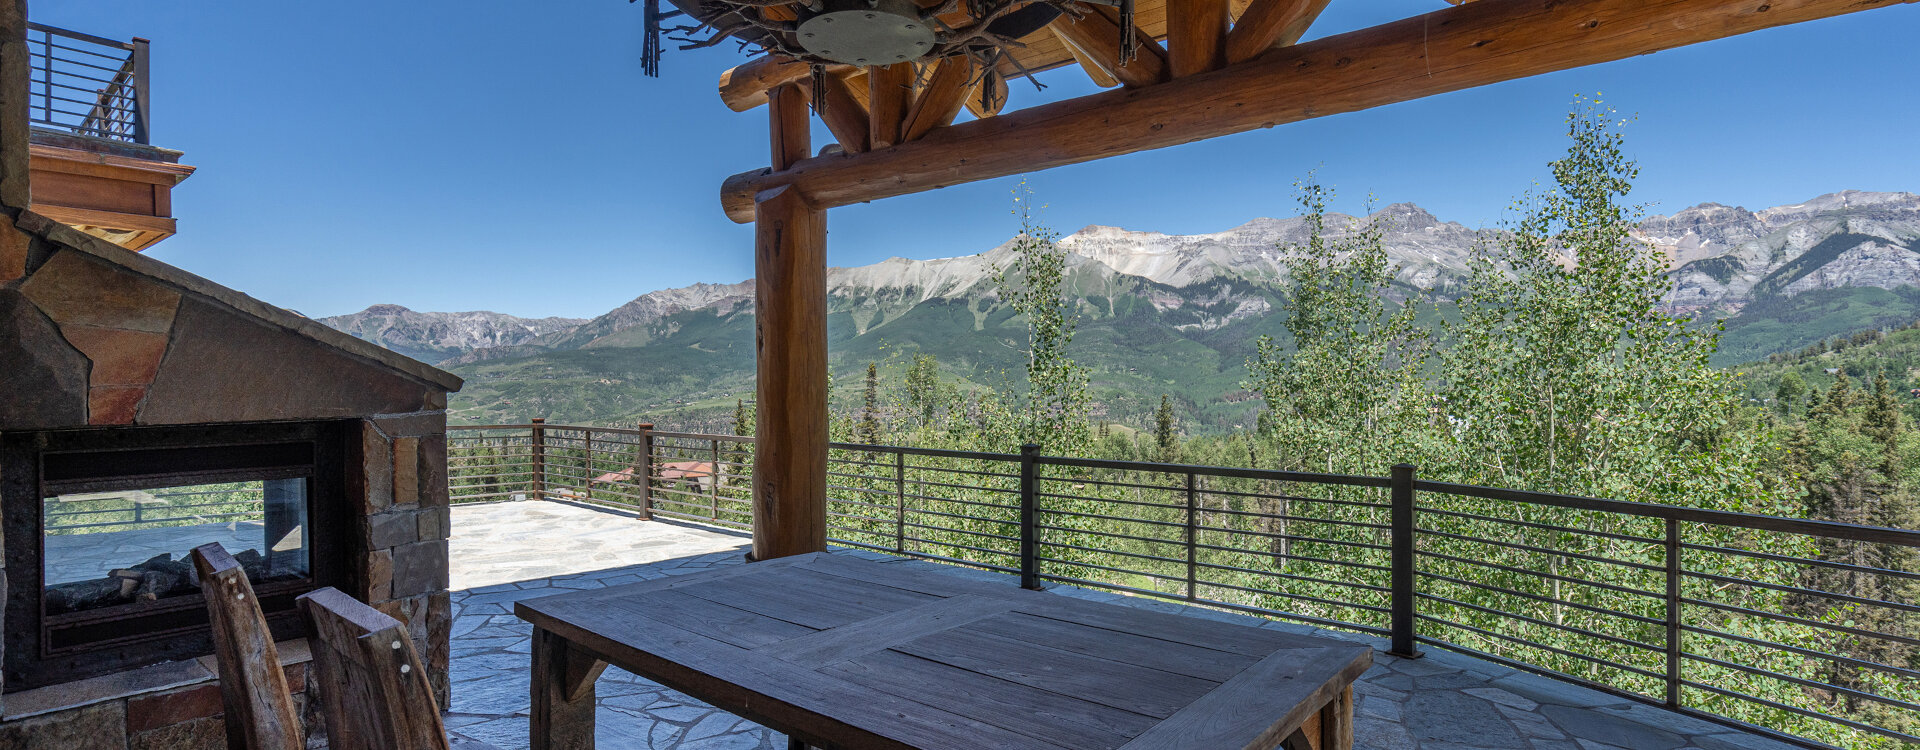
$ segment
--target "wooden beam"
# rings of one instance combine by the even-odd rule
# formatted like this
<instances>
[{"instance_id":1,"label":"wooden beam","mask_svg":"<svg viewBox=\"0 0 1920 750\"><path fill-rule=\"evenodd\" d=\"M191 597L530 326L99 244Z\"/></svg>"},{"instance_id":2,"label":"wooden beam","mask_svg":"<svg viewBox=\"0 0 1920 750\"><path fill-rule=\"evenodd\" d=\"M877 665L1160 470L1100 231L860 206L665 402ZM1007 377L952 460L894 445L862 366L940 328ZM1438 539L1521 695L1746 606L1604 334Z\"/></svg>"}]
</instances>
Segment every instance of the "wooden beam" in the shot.
<instances>
[{"instance_id":1,"label":"wooden beam","mask_svg":"<svg viewBox=\"0 0 1920 750\"><path fill-rule=\"evenodd\" d=\"M910 105L915 73L911 62L884 66L874 66L868 70L870 134L873 149L887 148L901 141L900 137Z\"/></svg>"},{"instance_id":2,"label":"wooden beam","mask_svg":"<svg viewBox=\"0 0 1920 750\"><path fill-rule=\"evenodd\" d=\"M775 165L790 165L805 159L811 155L810 119L806 96L797 84L784 84L769 91L769 104L771 163Z\"/></svg>"},{"instance_id":3,"label":"wooden beam","mask_svg":"<svg viewBox=\"0 0 1920 750\"><path fill-rule=\"evenodd\" d=\"M1078 19L1063 14L1048 26L1062 41L1084 53L1084 59L1092 61L1107 75L1130 87L1145 86L1163 81L1167 78L1166 52L1143 31L1136 31L1136 39L1140 41L1135 57L1125 66L1120 65L1119 24L1103 7L1081 6L1085 16Z\"/></svg>"},{"instance_id":4,"label":"wooden beam","mask_svg":"<svg viewBox=\"0 0 1920 750\"><path fill-rule=\"evenodd\" d=\"M757 383L752 559L765 560L825 550L828 421L827 398L827 303L824 213L807 204L796 187L782 186L761 194L756 202L755 263Z\"/></svg>"},{"instance_id":5,"label":"wooden beam","mask_svg":"<svg viewBox=\"0 0 1920 750\"><path fill-rule=\"evenodd\" d=\"M1052 33L1094 84L1102 88L1111 88L1119 85L1119 81L1111 76L1107 71L1107 66L1102 65L1093 60L1090 55L1076 46L1066 37L1057 33L1050 26L1044 29L1048 33Z\"/></svg>"},{"instance_id":6,"label":"wooden beam","mask_svg":"<svg viewBox=\"0 0 1920 750\"><path fill-rule=\"evenodd\" d=\"M1228 0L1168 0L1166 5L1167 21L1166 47L1171 74L1175 79L1217 69L1225 64L1225 41L1230 23Z\"/></svg>"},{"instance_id":7,"label":"wooden beam","mask_svg":"<svg viewBox=\"0 0 1920 750\"><path fill-rule=\"evenodd\" d=\"M1274 51L1244 63L1160 85L1103 92L944 128L918 142L883 152L807 160L777 174L764 169L732 176L722 185L722 207L735 222L752 220L754 196L777 185L797 185L817 208L827 208L1170 146L1614 60L1780 26L1920 0L1669 0L1656 5L1640 0L1481 0Z\"/></svg>"},{"instance_id":8,"label":"wooden beam","mask_svg":"<svg viewBox=\"0 0 1920 750\"><path fill-rule=\"evenodd\" d=\"M856 100L847 82L837 77L827 76L824 83L826 103L814 103L816 112L836 138L842 149L849 153L860 153L869 149L869 116L865 107ZM811 99L811 87L799 87L800 91Z\"/></svg>"},{"instance_id":9,"label":"wooden beam","mask_svg":"<svg viewBox=\"0 0 1920 750\"><path fill-rule=\"evenodd\" d=\"M779 85L804 81L810 74L810 65L779 56L767 56L737 66L722 73L718 87L721 99L732 111L743 112L767 103L768 92ZM826 72L831 76L846 76L854 73L859 69L848 65L827 65Z\"/></svg>"},{"instance_id":10,"label":"wooden beam","mask_svg":"<svg viewBox=\"0 0 1920 750\"><path fill-rule=\"evenodd\" d=\"M915 97L902 129L901 142L911 142L919 139L935 128L950 125L965 103L973 73L972 60L961 55L939 59L927 77L927 81Z\"/></svg>"},{"instance_id":11,"label":"wooden beam","mask_svg":"<svg viewBox=\"0 0 1920 750\"><path fill-rule=\"evenodd\" d=\"M1004 76L997 71L988 71L979 77L979 81L970 89L966 96L966 108L974 117L982 119L998 115L1005 107L1009 93L1009 88Z\"/></svg>"},{"instance_id":12,"label":"wooden beam","mask_svg":"<svg viewBox=\"0 0 1920 750\"><path fill-rule=\"evenodd\" d=\"M1228 34L1226 44L1226 56L1229 63L1239 63L1253 58L1275 47L1283 47L1296 43L1327 5L1330 0L1254 0Z\"/></svg>"}]
</instances>

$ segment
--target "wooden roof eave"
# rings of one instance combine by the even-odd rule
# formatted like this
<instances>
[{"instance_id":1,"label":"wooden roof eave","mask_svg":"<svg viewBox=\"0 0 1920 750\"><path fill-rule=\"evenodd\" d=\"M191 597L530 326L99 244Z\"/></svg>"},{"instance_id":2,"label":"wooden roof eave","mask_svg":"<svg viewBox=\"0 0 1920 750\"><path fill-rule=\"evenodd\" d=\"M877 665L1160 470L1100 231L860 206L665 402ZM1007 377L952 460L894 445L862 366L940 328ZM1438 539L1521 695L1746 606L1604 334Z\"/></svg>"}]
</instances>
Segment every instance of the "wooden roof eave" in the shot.
<instances>
[{"instance_id":1,"label":"wooden roof eave","mask_svg":"<svg viewBox=\"0 0 1920 750\"><path fill-rule=\"evenodd\" d=\"M937 129L921 140L859 154L831 154L802 160L779 172L761 168L726 179L720 193L725 213L736 222L752 221L755 194L781 185L797 186L815 208L822 209L1147 150L1625 58L1774 27L1920 0L1776 0L1762 5L1744 0L1670 0L1658 4L1635 0L1478 0L1421 15L1280 49L1220 69L1139 88L1106 91Z\"/></svg>"}]
</instances>

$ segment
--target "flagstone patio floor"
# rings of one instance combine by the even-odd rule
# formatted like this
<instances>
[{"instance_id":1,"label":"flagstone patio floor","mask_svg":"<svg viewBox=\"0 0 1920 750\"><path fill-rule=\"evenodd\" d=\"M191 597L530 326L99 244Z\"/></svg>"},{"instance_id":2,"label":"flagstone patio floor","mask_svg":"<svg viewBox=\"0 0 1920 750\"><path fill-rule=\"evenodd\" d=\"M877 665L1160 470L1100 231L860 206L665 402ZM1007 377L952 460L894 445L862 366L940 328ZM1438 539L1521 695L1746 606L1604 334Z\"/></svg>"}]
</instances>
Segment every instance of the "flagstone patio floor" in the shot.
<instances>
[{"instance_id":1,"label":"flagstone patio floor","mask_svg":"<svg viewBox=\"0 0 1920 750\"><path fill-rule=\"evenodd\" d=\"M451 697L445 720L457 748L479 742L504 750L528 748L530 627L511 613L514 601L742 564L748 540L744 534L669 521L640 521L631 514L557 502L523 501L454 507L450 556L455 620L452 630ZM1159 601L1056 585L1054 593L1350 640L1376 646L1375 666L1356 683L1356 747L1383 750L1790 750L1793 746L1654 707L1435 648L1418 660L1388 656L1381 640ZM784 736L632 674L610 667L599 681L596 728L600 750L785 750ZM841 552L1016 585L1008 576L861 551Z\"/></svg>"}]
</instances>

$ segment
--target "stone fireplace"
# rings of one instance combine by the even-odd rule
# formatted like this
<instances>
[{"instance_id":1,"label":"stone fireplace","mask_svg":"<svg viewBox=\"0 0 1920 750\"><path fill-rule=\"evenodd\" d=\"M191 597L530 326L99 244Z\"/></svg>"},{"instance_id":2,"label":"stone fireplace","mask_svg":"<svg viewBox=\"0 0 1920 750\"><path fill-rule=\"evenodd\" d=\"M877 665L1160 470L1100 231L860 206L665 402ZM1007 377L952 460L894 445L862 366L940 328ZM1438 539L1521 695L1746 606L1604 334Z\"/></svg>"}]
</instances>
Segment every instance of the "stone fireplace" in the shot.
<instances>
[{"instance_id":1,"label":"stone fireplace","mask_svg":"<svg viewBox=\"0 0 1920 750\"><path fill-rule=\"evenodd\" d=\"M204 607L184 556L195 545L219 540L249 566L296 688L304 685L304 635L291 598L318 586L335 586L408 623L444 704L448 653L446 399L460 379L23 210L0 228L0 481L5 615L0 621L0 744L86 737L79 745L148 748L220 747L223 733Z\"/></svg>"}]
</instances>

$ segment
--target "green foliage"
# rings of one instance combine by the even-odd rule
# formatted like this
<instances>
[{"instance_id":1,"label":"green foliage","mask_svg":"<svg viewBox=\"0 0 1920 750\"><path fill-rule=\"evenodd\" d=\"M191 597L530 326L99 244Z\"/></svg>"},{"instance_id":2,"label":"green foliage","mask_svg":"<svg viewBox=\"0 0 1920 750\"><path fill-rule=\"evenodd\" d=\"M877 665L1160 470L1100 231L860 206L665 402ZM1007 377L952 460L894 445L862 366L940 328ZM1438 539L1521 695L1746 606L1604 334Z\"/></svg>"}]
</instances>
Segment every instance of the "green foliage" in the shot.
<instances>
[{"instance_id":1,"label":"green foliage","mask_svg":"<svg viewBox=\"0 0 1920 750\"><path fill-rule=\"evenodd\" d=\"M1058 233L1036 222L1031 190L1023 183L1015 197L1015 214L1020 217L1021 230L1013 242L1014 258L1011 269L995 269L994 280L1006 305L1026 319L1026 345L1022 351L1026 376L1025 391L1012 398L1014 433L1021 443L1033 443L1057 454L1076 454L1090 442L1087 421L1089 403L1088 370L1069 356L1066 348L1072 343L1077 322L1076 303L1065 294L1067 253L1057 245Z\"/></svg>"},{"instance_id":2,"label":"green foliage","mask_svg":"<svg viewBox=\"0 0 1920 750\"><path fill-rule=\"evenodd\" d=\"M1255 354L1248 359L1246 389L1261 394L1267 410L1259 432L1270 444L1278 468L1347 473L1382 473L1394 462L1409 460L1427 432L1427 395L1419 372L1428 355L1429 334L1415 325L1419 315L1416 304L1393 305L1390 300L1395 270L1388 262L1384 242L1386 227L1378 221L1363 222L1338 241L1327 240L1326 207L1333 192L1310 180L1297 186L1310 235L1307 245L1283 248L1290 281L1286 291L1286 328L1293 345L1290 351L1271 336L1260 336Z\"/></svg>"}]
</instances>

